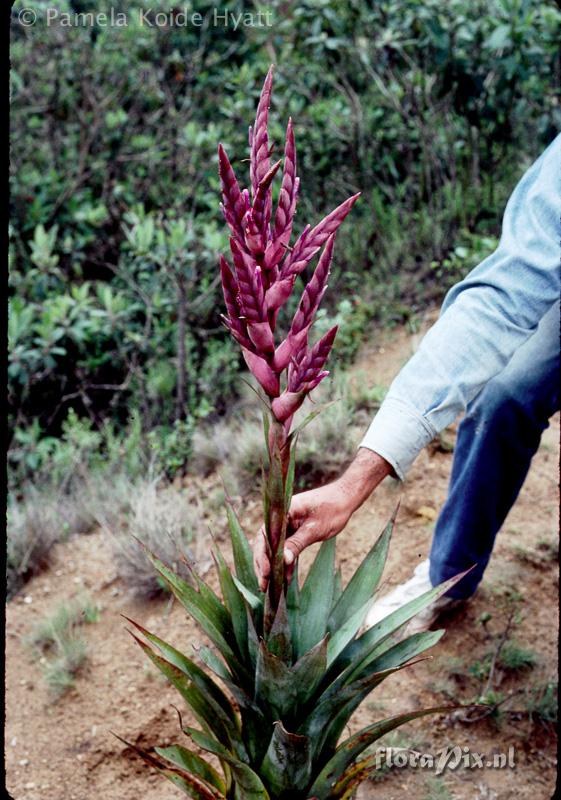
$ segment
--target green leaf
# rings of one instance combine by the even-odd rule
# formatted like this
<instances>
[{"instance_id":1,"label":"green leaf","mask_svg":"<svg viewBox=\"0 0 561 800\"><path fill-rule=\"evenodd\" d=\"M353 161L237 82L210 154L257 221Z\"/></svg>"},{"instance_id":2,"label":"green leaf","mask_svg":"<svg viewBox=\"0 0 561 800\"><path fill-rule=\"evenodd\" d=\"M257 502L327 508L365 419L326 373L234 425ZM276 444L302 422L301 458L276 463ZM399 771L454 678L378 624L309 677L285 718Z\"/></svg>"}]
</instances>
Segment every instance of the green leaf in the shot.
<instances>
[{"instance_id":1,"label":"green leaf","mask_svg":"<svg viewBox=\"0 0 561 800\"><path fill-rule=\"evenodd\" d=\"M262 640L259 645L255 681L255 701L264 714L268 715L271 723L280 718L289 718L295 706L298 695L298 691L293 674L287 665L279 658L270 652Z\"/></svg>"},{"instance_id":2,"label":"green leaf","mask_svg":"<svg viewBox=\"0 0 561 800\"><path fill-rule=\"evenodd\" d=\"M347 681L352 681L366 676L367 672L384 670L392 667L401 665L432 647L439 641L445 632L444 630L418 632L395 644L373 660L361 665L358 669L353 670L348 676Z\"/></svg>"},{"instance_id":3,"label":"green leaf","mask_svg":"<svg viewBox=\"0 0 561 800\"><path fill-rule=\"evenodd\" d=\"M182 696L200 723L211 732L224 745L233 749L241 756L246 754L238 726L232 722L229 716L220 705L209 694L199 688L181 669L157 654L150 647L131 632L132 636L150 659L170 681ZM205 676L209 682L211 679Z\"/></svg>"},{"instance_id":4,"label":"green leaf","mask_svg":"<svg viewBox=\"0 0 561 800\"><path fill-rule=\"evenodd\" d=\"M341 567L339 566L336 571L334 576L333 597L333 607L338 602L343 592Z\"/></svg>"},{"instance_id":5,"label":"green leaf","mask_svg":"<svg viewBox=\"0 0 561 800\"><path fill-rule=\"evenodd\" d=\"M300 658L290 669L297 692L296 707L298 712L304 713L308 702L314 695L320 685L326 669L327 659L327 652L328 634L322 640Z\"/></svg>"},{"instance_id":6,"label":"green leaf","mask_svg":"<svg viewBox=\"0 0 561 800\"><path fill-rule=\"evenodd\" d=\"M495 29L488 39L484 43L484 47L491 50L501 50L510 45L512 40L511 37L512 36L511 27L509 24L502 24L495 28Z\"/></svg>"},{"instance_id":7,"label":"green leaf","mask_svg":"<svg viewBox=\"0 0 561 800\"><path fill-rule=\"evenodd\" d=\"M198 781L192 776L186 774L182 774L177 770L166 768L157 770L176 786L182 790L190 797L194 800L225 800L225 795L219 792L215 792L209 787L204 785Z\"/></svg>"},{"instance_id":8,"label":"green leaf","mask_svg":"<svg viewBox=\"0 0 561 800\"><path fill-rule=\"evenodd\" d=\"M343 774L340 779L332 788L328 796L334 800L351 800L355 795L356 788L365 780L374 775L381 765L379 753L374 753L366 758L351 765Z\"/></svg>"},{"instance_id":9,"label":"green leaf","mask_svg":"<svg viewBox=\"0 0 561 800\"><path fill-rule=\"evenodd\" d=\"M185 792L193 800L225 800L225 795L211 785L203 782L195 776L178 769L166 767L161 761L145 751L114 733L113 734L116 738L139 755L145 762L152 766L161 774Z\"/></svg>"},{"instance_id":10,"label":"green leaf","mask_svg":"<svg viewBox=\"0 0 561 800\"><path fill-rule=\"evenodd\" d=\"M333 633L339 630L350 617L366 604L368 600L372 598L380 580L385 564L396 515L397 509L391 519L352 577L339 599L335 604L330 614L327 626L328 630Z\"/></svg>"},{"instance_id":11,"label":"green leaf","mask_svg":"<svg viewBox=\"0 0 561 800\"><path fill-rule=\"evenodd\" d=\"M169 662L183 672L210 701L220 707L232 725L239 728L239 720L228 698L216 683L194 662L182 653L155 635L151 633L140 624L125 616L125 618L139 630L147 640L155 645ZM136 641L141 642L135 637Z\"/></svg>"},{"instance_id":12,"label":"green leaf","mask_svg":"<svg viewBox=\"0 0 561 800\"><path fill-rule=\"evenodd\" d=\"M364 668L357 670L352 670L349 675L343 675L331 688L336 690L338 683L342 686L358 680L366 680L370 674L376 674L389 669L399 668L437 643L445 631L429 631L415 634L387 649L380 657L375 659ZM363 700L363 696L358 694L347 703L338 715L330 724L325 740L325 747L329 749L335 747L350 717L354 711Z\"/></svg>"},{"instance_id":13,"label":"green leaf","mask_svg":"<svg viewBox=\"0 0 561 800\"><path fill-rule=\"evenodd\" d=\"M217 547L214 555L216 567L219 578L222 595L227 608L230 614L233 628L238 650L242 661L249 668L248 660L249 656L247 644L247 627L246 606L243 598L239 590L234 582L233 577L220 551Z\"/></svg>"},{"instance_id":14,"label":"green leaf","mask_svg":"<svg viewBox=\"0 0 561 800\"><path fill-rule=\"evenodd\" d=\"M252 550L238 519L231 500L227 497L226 504L226 508L230 533L231 537L234 561L237 577L246 588L254 594L259 594L259 587L257 577L253 565L253 559Z\"/></svg>"},{"instance_id":15,"label":"green leaf","mask_svg":"<svg viewBox=\"0 0 561 800\"><path fill-rule=\"evenodd\" d=\"M229 674L224 670L225 674L221 677L225 687L230 691L239 708L242 722L243 739L252 763L261 762L268 743L263 736L263 732L270 723L265 717L258 706L241 686L234 682ZM209 657L207 652L204 657Z\"/></svg>"},{"instance_id":16,"label":"green leaf","mask_svg":"<svg viewBox=\"0 0 561 800\"><path fill-rule=\"evenodd\" d=\"M331 609L333 595L334 575L335 537L323 542L306 578L300 594L300 624L298 638L298 656L302 655L316 644L325 636L328 617Z\"/></svg>"},{"instance_id":17,"label":"green leaf","mask_svg":"<svg viewBox=\"0 0 561 800\"><path fill-rule=\"evenodd\" d=\"M179 601L220 651L231 669L241 678L247 678L247 674L237 658L235 653L230 644L235 638L228 612L221 604L219 612L216 604L217 598L211 599L207 591L196 589L178 576L152 553L143 543L139 542L151 562L170 588Z\"/></svg>"},{"instance_id":18,"label":"green leaf","mask_svg":"<svg viewBox=\"0 0 561 800\"><path fill-rule=\"evenodd\" d=\"M188 727L183 729L186 734L190 736L195 744L200 748L217 756L221 761L225 761L230 766L234 778L241 792L240 796L241 800L270 800L269 795L259 777L248 765L237 758L224 747L201 732Z\"/></svg>"},{"instance_id":19,"label":"green leaf","mask_svg":"<svg viewBox=\"0 0 561 800\"><path fill-rule=\"evenodd\" d=\"M326 684L331 683L336 675L341 673L351 665L356 668L366 665L372 657L376 657L376 649L379 645L424 608L444 594L456 583L464 577L469 570L446 581L405 604L370 628L360 637L346 646L334 663L326 676Z\"/></svg>"},{"instance_id":20,"label":"green leaf","mask_svg":"<svg viewBox=\"0 0 561 800\"><path fill-rule=\"evenodd\" d=\"M327 763L315 781L308 793L310 797L314 796L319 800L328 800L341 797L344 786L339 794L335 794L333 790L334 785L341 781L345 771L366 748L379 738L394 729L412 720L429 714L450 711L450 707L435 707L419 711L402 714L375 723L363 729L340 745L334 755Z\"/></svg>"},{"instance_id":21,"label":"green leaf","mask_svg":"<svg viewBox=\"0 0 561 800\"><path fill-rule=\"evenodd\" d=\"M209 668L212 671L222 680L231 678L226 666L222 660L209 648L202 644L198 649L198 654L200 658Z\"/></svg>"},{"instance_id":22,"label":"green leaf","mask_svg":"<svg viewBox=\"0 0 561 800\"><path fill-rule=\"evenodd\" d=\"M277 721L274 725L273 735L259 771L261 775L265 778L270 789L276 798L290 800L294 795L295 787L303 789L310 783L312 764L310 740L306 736L302 736L286 731L281 722Z\"/></svg>"},{"instance_id":23,"label":"green leaf","mask_svg":"<svg viewBox=\"0 0 561 800\"><path fill-rule=\"evenodd\" d=\"M267 637L267 646L268 650L289 665L292 663L292 650L291 631L287 613L285 593L283 592L280 597L279 603L271 629Z\"/></svg>"},{"instance_id":24,"label":"green leaf","mask_svg":"<svg viewBox=\"0 0 561 800\"><path fill-rule=\"evenodd\" d=\"M265 443L265 452L268 453L269 451L269 441L270 421L270 417L271 413L270 409L262 411L263 426L263 430Z\"/></svg>"},{"instance_id":25,"label":"green leaf","mask_svg":"<svg viewBox=\"0 0 561 800\"><path fill-rule=\"evenodd\" d=\"M256 610L263 608L263 595L261 592L259 596L248 589L236 576L231 576L236 587L246 600L251 609Z\"/></svg>"},{"instance_id":26,"label":"green leaf","mask_svg":"<svg viewBox=\"0 0 561 800\"><path fill-rule=\"evenodd\" d=\"M220 599L208 585L205 581L192 570L191 571L192 575L200 596L206 605L210 610L211 614L219 620L222 627L227 631L231 628L232 622L230 614L228 613Z\"/></svg>"},{"instance_id":27,"label":"green leaf","mask_svg":"<svg viewBox=\"0 0 561 800\"><path fill-rule=\"evenodd\" d=\"M365 604L352 614L352 615L340 628L336 629L334 634L328 645L328 667L332 664L348 644L355 636L364 622L365 618L375 601L375 597L370 597Z\"/></svg>"},{"instance_id":28,"label":"green leaf","mask_svg":"<svg viewBox=\"0 0 561 800\"><path fill-rule=\"evenodd\" d=\"M287 613L291 630L291 636L293 644L293 648L295 652L299 651L298 643L300 623L300 592L298 578L298 560L296 560L292 577L287 589L286 596Z\"/></svg>"},{"instance_id":29,"label":"green leaf","mask_svg":"<svg viewBox=\"0 0 561 800\"><path fill-rule=\"evenodd\" d=\"M372 674L362 680L358 680L349 685L341 687L331 687L320 697L311 714L302 724L297 732L310 737L314 748L314 760L318 757L324 746L325 741L328 736L331 723L338 718L345 708L354 700L354 708L378 685L387 677L402 668L396 668Z\"/></svg>"},{"instance_id":30,"label":"green leaf","mask_svg":"<svg viewBox=\"0 0 561 800\"><path fill-rule=\"evenodd\" d=\"M339 397L320 406L305 417L303 421L293 429L290 435L289 439L291 440L297 437L302 430L310 423L320 414L335 403L339 401Z\"/></svg>"},{"instance_id":31,"label":"green leaf","mask_svg":"<svg viewBox=\"0 0 561 800\"><path fill-rule=\"evenodd\" d=\"M285 488L285 509L287 513L289 511L293 493L295 470L296 450L298 437L297 436L293 438L287 474Z\"/></svg>"},{"instance_id":32,"label":"green leaf","mask_svg":"<svg viewBox=\"0 0 561 800\"><path fill-rule=\"evenodd\" d=\"M158 755L190 773L219 790L222 794L226 794L226 786L221 776L210 764L195 753L179 745L174 745L164 748L156 746L155 751Z\"/></svg>"}]
</instances>

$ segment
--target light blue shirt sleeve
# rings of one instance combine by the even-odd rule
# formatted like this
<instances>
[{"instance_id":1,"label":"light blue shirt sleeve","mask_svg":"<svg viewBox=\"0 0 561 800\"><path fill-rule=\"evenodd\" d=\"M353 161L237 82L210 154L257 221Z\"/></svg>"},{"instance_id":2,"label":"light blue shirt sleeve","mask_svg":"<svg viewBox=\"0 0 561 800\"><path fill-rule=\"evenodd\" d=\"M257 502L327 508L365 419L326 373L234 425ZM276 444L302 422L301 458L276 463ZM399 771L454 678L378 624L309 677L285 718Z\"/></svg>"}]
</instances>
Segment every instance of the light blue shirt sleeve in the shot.
<instances>
[{"instance_id":1,"label":"light blue shirt sleeve","mask_svg":"<svg viewBox=\"0 0 561 800\"><path fill-rule=\"evenodd\" d=\"M501 237L497 249L451 289L444 301L439 319L424 337L418 350L396 377L385 400L360 445L376 452L391 464L402 480L421 449L460 414L490 380L504 368L517 348L535 331L542 317L553 304L559 301L561 286L561 133L523 176L510 198L504 214Z\"/></svg>"}]
</instances>

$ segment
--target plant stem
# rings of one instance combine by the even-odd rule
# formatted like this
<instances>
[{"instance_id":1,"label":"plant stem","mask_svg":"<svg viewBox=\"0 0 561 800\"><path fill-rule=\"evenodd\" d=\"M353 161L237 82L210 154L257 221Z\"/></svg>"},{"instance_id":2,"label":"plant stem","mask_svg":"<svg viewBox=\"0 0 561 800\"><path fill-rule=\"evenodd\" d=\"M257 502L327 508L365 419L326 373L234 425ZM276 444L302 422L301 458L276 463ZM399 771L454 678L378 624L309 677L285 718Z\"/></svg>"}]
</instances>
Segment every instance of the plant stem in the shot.
<instances>
[{"instance_id":1,"label":"plant stem","mask_svg":"<svg viewBox=\"0 0 561 800\"><path fill-rule=\"evenodd\" d=\"M267 500L264 507L265 527L271 551L270 555L272 570L269 582L265 608L264 625L265 636L270 632L285 585L284 547L288 518L288 504L286 495L291 443L284 426L272 416L269 431L269 466L265 478L266 484L265 489Z\"/></svg>"}]
</instances>

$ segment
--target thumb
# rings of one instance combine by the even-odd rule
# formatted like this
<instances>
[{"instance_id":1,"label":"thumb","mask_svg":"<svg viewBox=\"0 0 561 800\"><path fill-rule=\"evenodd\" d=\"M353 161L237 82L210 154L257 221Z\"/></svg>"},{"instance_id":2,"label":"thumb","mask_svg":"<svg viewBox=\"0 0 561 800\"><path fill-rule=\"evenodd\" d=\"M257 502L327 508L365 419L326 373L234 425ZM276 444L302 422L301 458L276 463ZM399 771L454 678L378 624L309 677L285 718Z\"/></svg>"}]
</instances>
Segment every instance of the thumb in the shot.
<instances>
[{"instance_id":1,"label":"thumb","mask_svg":"<svg viewBox=\"0 0 561 800\"><path fill-rule=\"evenodd\" d=\"M320 540L322 536L318 536L317 525L311 522L305 523L293 534L286 540L284 550L284 560L286 565L292 565L306 547Z\"/></svg>"}]
</instances>

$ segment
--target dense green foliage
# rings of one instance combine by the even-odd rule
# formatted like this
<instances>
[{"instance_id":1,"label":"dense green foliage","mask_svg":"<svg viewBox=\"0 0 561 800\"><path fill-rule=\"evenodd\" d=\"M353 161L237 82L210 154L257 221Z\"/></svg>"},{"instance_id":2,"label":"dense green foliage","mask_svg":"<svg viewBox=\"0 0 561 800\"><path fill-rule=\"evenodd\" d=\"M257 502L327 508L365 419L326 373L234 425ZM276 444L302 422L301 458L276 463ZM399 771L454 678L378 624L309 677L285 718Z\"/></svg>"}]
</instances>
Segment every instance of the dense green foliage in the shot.
<instances>
[{"instance_id":1,"label":"dense green foliage","mask_svg":"<svg viewBox=\"0 0 561 800\"><path fill-rule=\"evenodd\" d=\"M303 194L299 218L314 221L354 191L364 192L348 230L341 233L333 278L341 304L327 312L334 316L358 314L353 330L360 334L370 316L403 317L422 298L439 294L492 247L506 197L516 179L561 127L558 90L561 67L558 45L561 15L554 3L535 0L421 0L270 2L270 25L259 25L254 3L222 2L220 12L253 12L255 25L212 24L213 3L193 2L203 25L143 24L136 1L52 0L37 3L38 24L26 28L16 20L23 3L14 4L12 31L12 186L10 244L11 269L9 399L13 462L19 479L41 467L41 451L47 459L71 409L95 430L111 424L122 430L134 411L144 433L150 432L171 471L182 464L196 420L222 413L231 401L240 358L221 325L216 253L226 246L220 212L215 143L222 139L240 173L246 146L244 123L253 113L262 78L272 60L276 65L276 103L298 118ZM46 7L73 12L100 12L110 6L127 13L127 26L46 23ZM351 356L358 337L342 339L340 355ZM283 133L273 112L272 134L279 148ZM150 3L168 12L170 3Z\"/></svg>"}]
</instances>

